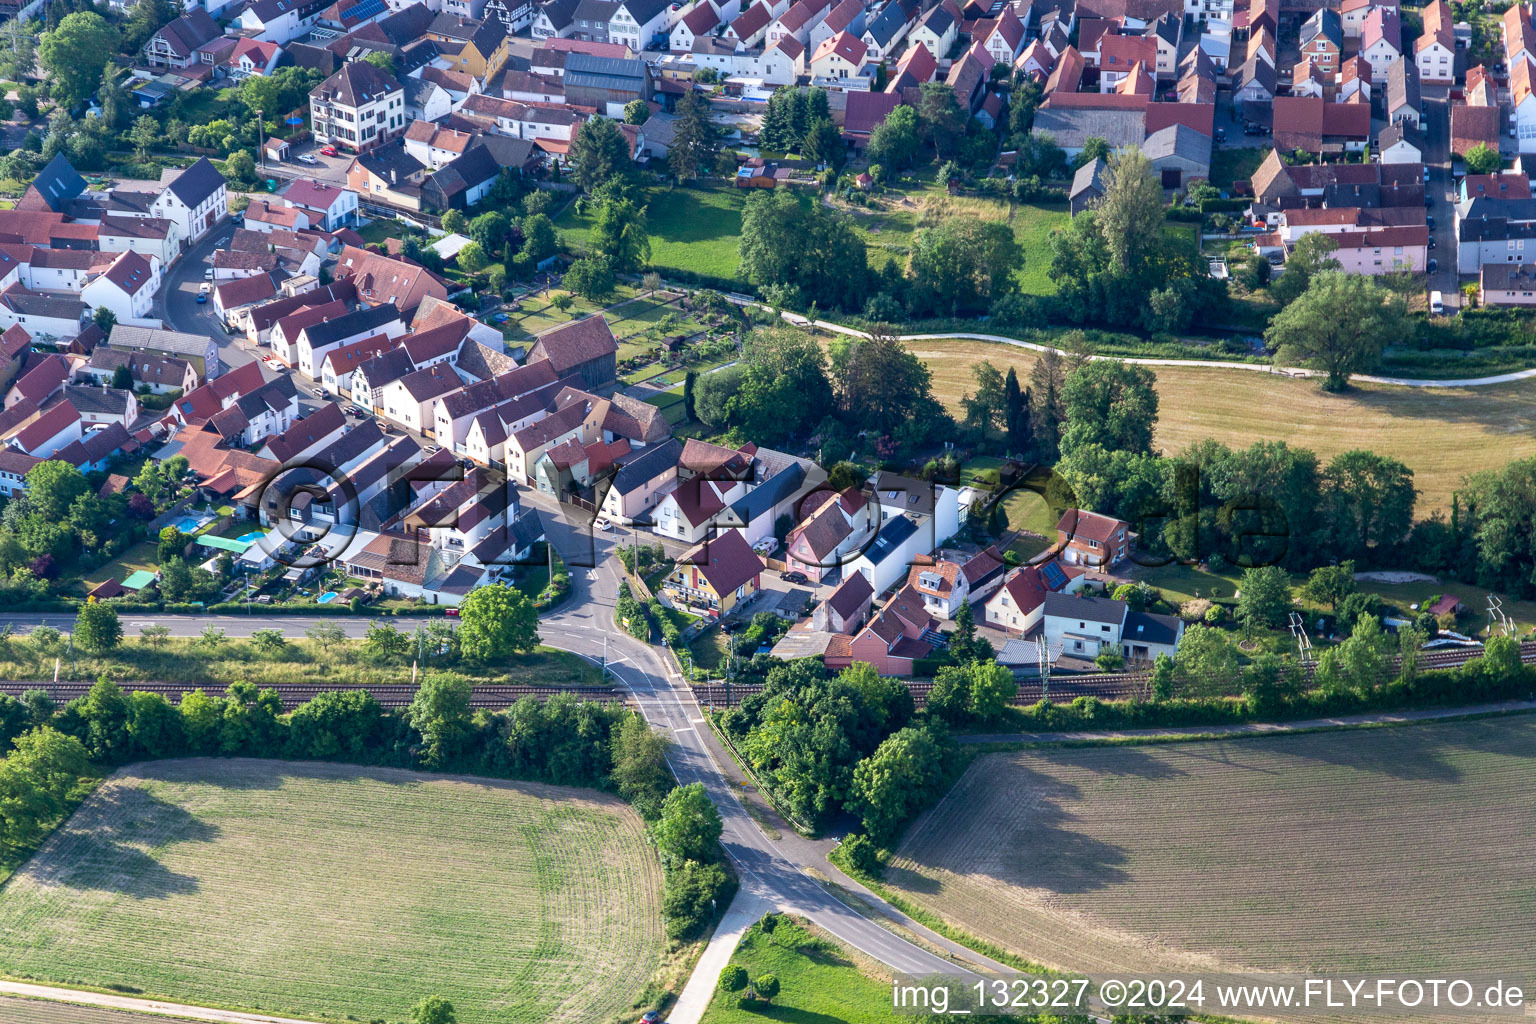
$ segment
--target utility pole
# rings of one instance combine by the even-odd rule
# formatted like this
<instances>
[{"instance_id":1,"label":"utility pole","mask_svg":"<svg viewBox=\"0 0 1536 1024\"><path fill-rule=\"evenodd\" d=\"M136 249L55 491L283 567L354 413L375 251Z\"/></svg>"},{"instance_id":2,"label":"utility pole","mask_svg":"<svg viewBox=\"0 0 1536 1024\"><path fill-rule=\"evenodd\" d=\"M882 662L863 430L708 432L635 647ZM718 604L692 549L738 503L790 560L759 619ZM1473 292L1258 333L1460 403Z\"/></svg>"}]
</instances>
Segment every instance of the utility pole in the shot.
<instances>
[{"instance_id":1,"label":"utility pole","mask_svg":"<svg viewBox=\"0 0 1536 1024\"><path fill-rule=\"evenodd\" d=\"M258 127L258 146L260 165L262 172L265 173L265 154L263 138L263 131L264 127L263 118L264 111L259 109L255 112L257 117Z\"/></svg>"}]
</instances>

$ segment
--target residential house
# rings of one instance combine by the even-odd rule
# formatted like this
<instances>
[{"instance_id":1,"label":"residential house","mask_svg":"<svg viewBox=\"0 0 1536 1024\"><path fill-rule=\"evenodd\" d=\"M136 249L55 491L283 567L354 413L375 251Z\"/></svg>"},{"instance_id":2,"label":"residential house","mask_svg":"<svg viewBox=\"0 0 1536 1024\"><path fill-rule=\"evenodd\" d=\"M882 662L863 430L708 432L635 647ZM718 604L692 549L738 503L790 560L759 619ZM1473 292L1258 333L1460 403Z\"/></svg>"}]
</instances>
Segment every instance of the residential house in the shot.
<instances>
[{"instance_id":1,"label":"residential house","mask_svg":"<svg viewBox=\"0 0 1536 1024\"><path fill-rule=\"evenodd\" d=\"M87 430L98 425L115 424L126 429L136 421L139 413L139 405L133 391L83 385L66 385L63 389L64 401L75 408Z\"/></svg>"},{"instance_id":2,"label":"residential house","mask_svg":"<svg viewBox=\"0 0 1536 1024\"><path fill-rule=\"evenodd\" d=\"M1509 81L1511 120L1516 131L1517 147L1520 154L1536 152L1536 96L1533 92L1533 80L1536 76L1536 64L1522 60L1511 63Z\"/></svg>"},{"instance_id":3,"label":"residential house","mask_svg":"<svg viewBox=\"0 0 1536 1024\"><path fill-rule=\"evenodd\" d=\"M208 335L197 335L119 323L113 328L109 343L112 348L185 360L194 368L200 380L212 381L220 375L217 339Z\"/></svg>"},{"instance_id":4,"label":"residential house","mask_svg":"<svg viewBox=\"0 0 1536 1024\"><path fill-rule=\"evenodd\" d=\"M1527 263L1485 263L1479 269L1479 282L1478 299L1480 305L1492 307L1527 307L1536 306L1536 268Z\"/></svg>"},{"instance_id":5,"label":"residential house","mask_svg":"<svg viewBox=\"0 0 1536 1024\"><path fill-rule=\"evenodd\" d=\"M326 353L336 348L380 334L396 339L405 333L406 328L396 307L387 303L376 307L363 307L353 312L304 326L296 335L297 363L300 372L313 379L321 378L320 363Z\"/></svg>"},{"instance_id":6,"label":"residential house","mask_svg":"<svg viewBox=\"0 0 1536 1024\"><path fill-rule=\"evenodd\" d=\"M1011 5L1005 5L1001 13L983 41L986 48L996 62L1012 66L1024 49L1027 33L1023 23Z\"/></svg>"},{"instance_id":7,"label":"residential house","mask_svg":"<svg viewBox=\"0 0 1536 1024\"><path fill-rule=\"evenodd\" d=\"M882 676L911 676L917 660L930 657L947 642L938 629L938 624L924 608L921 597L907 588L892 596L845 647L829 647L823 663L830 669L839 670L856 661L868 663Z\"/></svg>"},{"instance_id":8,"label":"residential house","mask_svg":"<svg viewBox=\"0 0 1536 1024\"><path fill-rule=\"evenodd\" d=\"M305 212L313 225L331 232L354 225L357 219L358 193L313 179L295 178L280 197L286 206Z\"/></svg>"},{"instance_id":9,"label":"residential house","mask_svg":"<svg viewBox=\"0 0 1536 1024\"><path fill-rule=\"evenodd\" d=\"M1149 135L1141 148L1158 174L1164 188L1179 189L1198 179L1209 179L1212 148L1212 138L1181 123L1176 123Z\"/></svg>"},{"instance_id":10,"label":"residential house","mask_svg":"<svg viewBox=\"0 0 1536 1024\"><path fill-rule=\"evenodd\" d=\"M116 323L125 324L143 320L150 316L156 294L160 287L161 277L159 260L153 256L146 257L135 252L123 252L81 290L81 298L92 310L106 308L114 314Z\"/></svg>"},{"instance_id":11,"label":"residential house","mask_svg":"<svg viewBox=\"0 0 1536 1024\"><path fill-rule=\"evenodd\" d=\"M1050 593L1044 598L1043 636L1049 650L1059 650L1063 656L1089 661L1106 651L1120 655L1125 661L1135 664L1149 663L1160 654L1174 655L1183 632L1183 622L1178 617L1131 611L1125 602L1083 594Z\"/></svg>"},{"instance_id":12,"label":"residential house","mask_svg":"<svg viewBox=\"0 0 1536 1024\"><path fill-rule=\"evenodd\" d=\"M852 573L845 577L812 613L812 627L817 630L852 635L856 633L867 619L874 595L873 587L862 573Z\"/></svg>"},{"instance_id":13,"label":"residential house","mask_svg":"<svg viewBox=\"0 0 1536 1024\"><path fill-rule=\"evenodd\" d=\"M392 304L401 311L408 312L416 308L428 296L446 300L448 296L447 287L437 276L418 265L347 245L338 254L334 273L338 280L349 277L356 286L358 301L366 305Z\"/></svg>"},{"instance_id":14,"label":"residential house","mask_svg":"<svg viewBox=\"0 0 1536 1024\"><path fill-rule=\"evenodd\" d=\"M730 614L740 604L751 599L758 591L763 567L762 560L739 531L726 530L694 546L679 558L674 569L662 582L661 593L672 602L712 618L719 618Z\"/></svg>"},{"instance_id":15,"label":"residential house","mask_svg":"<svg viewBox=\"0 0 1536 1024\"><path fill-rule=\"evenodd\" d=\"M1418 66L1413 61L1401 60L1389 65L1386 76L1385 105L1388 120L1393 123L1406 124L1416 128L1422 128L1423 107Z\"/></svg>"},{"instance_id":16,"label":"residential house","mask_svg":"<svg viewBox=\"0 0 1536 1024\"><path fill-rule=\"evenodd\" d=\"M651 511L661 496L675 484L683 445L674 437L663 442L644 448L623 463L607 484L600 506L602 511L610 520L626 525L652 523Z\"/></svg>"},{"instance_id":17,"label":"residential house","mask_svg":"<svg viewBox=\"0 0 1536 1024\"><path fill-rule=\"evenodd\" d=\"M141 52L145 63L152 67L185 68L197 62L197 49L220 35L220 29L208 12L200 7L192 7L159 29L143 46Z\"/></svg>"},{"instance_id":18,"label":"residential house","mask_svg":"<svg viewBox=\"0 0 1536 1024\"><path fill-rule=\"evenodd\" d=\"M214 226L228 216L227 181L206 157L202 157L175 177L153 201L149 208L152 216L172 221L181 239L188 245L201 239Z\"/></svg>"},{"instance_id":19,"label":"residential house","mask_svg":"<svg viewBox=\"0 0 1536 1024\"><path fill-rule=\"evenodd\" d=\"M1377 138L1376 151L1381 161L1386 164L1422 164L1424 160L1424 141L1418 130L1411 126L1400 124L1389 124L1382 129Z\"/></svg>"},{"instance_id":20,"label":"residential house","mask_svg":"<svg viewBox=\"0 0 1536 1024\"><path fill-rule=\"evenodd\" d=\"M1452 84L1455 78L1456 45L1450 8L1444 0L1432 0L1420 9L1424 32L1414 44L1414 56L1421 81L1433 84Z\"/></svg>"},{"instance_id":21,"label":"residential house","mask_svg":"<svg viewBox=\"0 0 1536 1024\"><path fill-rule=\"evenodd\" d=\"M69 402L60 402L41 414L16 433L12 439L12 446L24 453L40 459L47 459L55 453L83 436L83 426L79 412Z\"/></svg>"},{"instance_id":22,"label":"residential house","mask_svg":"<svg viewBox=\"0 0 1536 1024\"><path fill-rule=\"evenodd\" d=\"M1341 61L1343 38L1342 23L1338 12L1328 7L1321 7L1305 20L1300 29L1301 52L1304 59L1310 59L1330 76L1337 70Z\"/></svg>"},{"instance_id":23,"label":"residential house","mask_svg":"<svg viewBox=\"0 0 1536 1024\"><path fill-rule=\"evenodd\" d=\"M1056 560L1011 569L1004 577L1000 586L984 603L984 621L989 625L1012 634L1026 635L1034 631L1043 618L1045 597L1052 593L1070 593L1082 587L1084 571L1076 567L1066 566Z\"/></svg>"},{"instance_id":24,"label":"residential house","mask_svg":"<svg viewBox=\"0 0 1536 1024\"><path fill-rule=\"evenodd\" d=\"M28 404L40 408L63 389L70 376L69 363L61 356L50 353L16 379L5 395L5 408L8 410L20 404Z\"/></svg>"},{"instance_id":25,"label":"residential house","mask_svg":"<svg viewBox=\"0 0 1536 1024\"><path fill-rule=\"evenodd\" d=\"M1375 78L1385 77L1391 65L1401 60L1402 51L1400 22L1396 11L1382 6L1373 9L1363 25L1359 54L1368 62Z\"/></svg>"},{"instance_id":26,"label":"residential house","mask_svg":"<svg viewBox=\"0 0 1536 1024\"><path fill-rule=\"evenodd\" d=\"M99 345L92 353L88 362L79 372L80 376L104 386L112 384L120 367L128 370L133 388L146 390L153 394L186 393L196 388L198 383L197 375L191 364L181 359L130 353Z\"/></svg>"},{"instance_id":27,"label":"residential house","mask_svg":"<svg viewBox=\"0 0 1536 1024\"><path fill-rule=\"evenodd\" d=\"M1108 569L1121 561L1129 554L1129 525L1121 520L1084 510L1068 509L1060 518L1057 525L1057 543L1060 553L1058 557L1064 564Z\"/></svg>"},{"instance_id":28,"label":"residential house","mask_svg":"<svg viewBox=\"0 0 1536 1024\"><path fill-rule=\"evenodd\" d=\"M395 347L395 340L387 334L381 333L329 349L320 360L320 384L326 391L339 397L351 397L352 374L363 364Z\"/></svg>"},{"instance_id":29,"label":"residential house","mask_svg":"<svg viewBox=\"0 0 1536 1024\"><path fill-rule=\"evenodd\" d=\"M928 10L911 30L910 39L913 44L924 45L937 60L946 58L958 37L963 16L954 0L947 0Z\"/></svg>"},{"instance_id":30,"label":"residential house","mask_svg":"<svg viewBox=\"0 0 1536 1024\"><path fill-rule=\"evenodd\" d=\"M405 129L404 89L392 75L366 61L356 61L347 64L310 92L312 135L317 144L338 145L354 153L373 149Z\"/></svg>"},{"instance_id":31,"label":"residential house","mask_svg":"<svg viewBox=\"0 0 1536 1024\"><path fill-rule=\"evenodd\" d=\"M862 492L850 487L840 492L820 490L812 492L801 505L807 515L785 538L785 561L789 569L802 573L814 583L836 573L869 542L876 525L870 502Z\"/></svg>"}]
</instances>

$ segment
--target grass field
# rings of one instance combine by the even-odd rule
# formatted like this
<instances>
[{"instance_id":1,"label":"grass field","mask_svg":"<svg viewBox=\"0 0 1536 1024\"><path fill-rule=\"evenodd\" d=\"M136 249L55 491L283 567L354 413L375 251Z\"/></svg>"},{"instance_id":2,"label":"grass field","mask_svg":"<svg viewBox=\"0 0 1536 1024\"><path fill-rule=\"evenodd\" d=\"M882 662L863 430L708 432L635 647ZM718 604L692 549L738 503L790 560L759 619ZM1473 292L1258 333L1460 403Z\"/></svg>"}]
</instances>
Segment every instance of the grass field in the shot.
<instances>
[{"instance_id":1,"label":"grass field","mask_svg":"<svg viewBox=\"0 0 1536 1024\"><path fill-rule=\"evenodd\" d=\"M1154 367L1161 406L1155 441L1164 452L1176 452L1197 441L1212 437L1239 448L1260 440L1278 440L1313 449L1324 460L1350 448L1365 447L1401 460L1415 471L1419 515L1449 509L1451 494L1467 474L1536 454L1536 391L1524 382L1465 389L1423 389L1365 384L1345 394L1325 394L1314 381L1241 369ZM961 340L921 341L912 347L931 369L936 396L958 414L962 396L975 388L971 366L984 359L1005 372L1012 365L1025 383L1037 356L1030 350L995 343Z\"/></svg>"},{"instance_id":2,"label":"grass field","mask_svg":"<svg viewBox=\"0 0 1536 1024\"><path fill-rule=\"evenodd\" d=\"M979 758L940 804L912 825L885 877L898 891L982 938L1049 966L1082 971L1246 968L1339 974L1455 970L1529 974L1536 966L1536 851L1530 795L1536 783L1536 716L1455 723L1171 745L1050 748Z\"/></svg>"},{"instance_id":3,"label":"grass field","mask_svg":"<svg viewBox=\"0 0 1536 1024\"><path fill-rule=\"evenodd\" d=\"M746 967L750 978L771 972L780 980L780 994L771 1005L750 1004L748 1009L737 1005L737 1000L717 992L705 1012L702 1024L749 1024L766 1019L811 1024L842 1022L849 1024L883 1024L894 1019L887 976L872 964L860 960L813 928L781 916L771 934L763 932L761 921L744 934L731 961Z\"/></svg>"},{"instance_id":4,"label":"grass field","mask_svg":"<svg viewBox=\"0 0 1536 1024\"><path fill-rule=\"evenodd\" d=\"M0 970L9 975L94 987L123 986L173 1000L303 1016L397 1021L425 995L440 994L454 1002L460 1024L518 1021L605 1021L629 1009L660 963L659 870L638 818L616 800L590 791L324 764L188 759L124 768L95 793L0 893Z\"/></svg>"},{"instance_id":5,"label":"grass field","mask_svg":"<svg viewBox=\"0 0 1536 1024\"><path fill-rule=\"evenodd\" d=\"M738 259L738 243L744 194L730 187L710 186L694 188L652 191L646 211L651 247L651 266L663 272L675 269L726 279L735 278ZM579 217L572 203L555 221L568 248L581 252L590 233L590 216Z\"/></svg>"}]
</instances>

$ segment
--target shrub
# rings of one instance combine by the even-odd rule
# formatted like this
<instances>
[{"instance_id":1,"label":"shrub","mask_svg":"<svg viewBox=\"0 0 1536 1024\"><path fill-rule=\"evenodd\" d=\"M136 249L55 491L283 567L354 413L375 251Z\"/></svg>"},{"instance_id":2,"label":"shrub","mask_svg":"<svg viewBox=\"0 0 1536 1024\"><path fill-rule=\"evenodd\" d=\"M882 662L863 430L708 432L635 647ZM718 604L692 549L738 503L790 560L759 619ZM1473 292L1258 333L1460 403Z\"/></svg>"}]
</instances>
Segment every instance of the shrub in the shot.
<instances>
[{"instance_id":1,"label":"shrub","mask_svg":"<svg viewBox=\"0 0 1536 1024\"><path fill-rule=\"evenodd\" d=\"M838 849L847 869L858 875L878 877L881 867L874 843L866 835L853 835L846 839Z\"/></svg>"}]
</instances>

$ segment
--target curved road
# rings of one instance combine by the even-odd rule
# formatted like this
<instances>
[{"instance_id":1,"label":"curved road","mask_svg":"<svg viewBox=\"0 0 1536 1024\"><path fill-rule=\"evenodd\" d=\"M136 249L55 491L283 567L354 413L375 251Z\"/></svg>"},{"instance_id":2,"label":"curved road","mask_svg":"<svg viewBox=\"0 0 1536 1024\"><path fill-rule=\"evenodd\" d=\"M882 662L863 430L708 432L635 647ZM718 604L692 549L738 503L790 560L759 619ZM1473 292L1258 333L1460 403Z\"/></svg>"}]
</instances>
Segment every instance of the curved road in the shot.
<instances>
[{"instance_id":1,"label":"curved road","mask_svg":"<svg viewBox=\"0 0 1536 1024\"><path fill-rule=\"evenodd\" d=\"M936 955L859 914L827 892L804 870L811 867L827 875L834 871L818 851L822 849L789 836L775 841L755 824L705 740L708 727L691 690L662 652L618 632L612 623L620 576L611 541L599 536L596 568L572 569L573 597L539 624L543 642L596 660L603 656L605 636L609 668L653 726L668 735L674 744L669 760L680 784L702 783L722 815L722 844L741 877L742 897L806 916L837 938L897 971L916 973L954 972L961 969L953 959ZM558 551L591 552L591 536L583 527L551 514L544 505L546 532ZM923 938L989 971L1007 968L930 933ZM895 908L884 908L893 919L905 920ZM872 894L859 893L869 903L883 902Z\"/></svg>"}]
</instances>

